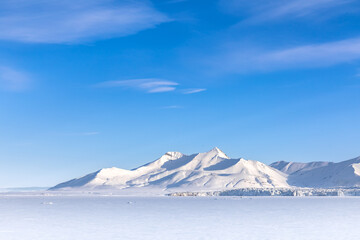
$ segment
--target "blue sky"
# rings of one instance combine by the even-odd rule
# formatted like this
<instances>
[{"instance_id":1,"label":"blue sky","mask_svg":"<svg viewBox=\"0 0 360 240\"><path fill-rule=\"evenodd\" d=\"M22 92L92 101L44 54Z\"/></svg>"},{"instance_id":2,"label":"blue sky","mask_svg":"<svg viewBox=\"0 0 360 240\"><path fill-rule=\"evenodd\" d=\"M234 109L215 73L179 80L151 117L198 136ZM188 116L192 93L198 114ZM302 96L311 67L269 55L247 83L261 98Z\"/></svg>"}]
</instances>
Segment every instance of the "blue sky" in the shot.
<instances>
[{"instance_id":1,"label":"blue sky","mask_svg":"<svg viewBox=\"0 0 360 240\"><path fill-rule=\"evenodd\" d=\"M0 187L33 186L49 186L102 168L115 166L130 169L155 159L168 151L179 151L188 154L207 151L216 146L232 157L242 157L269 163L276 161L341 161L360 155L360 2L353 0L275 0L271 1L219 0L208 1L183 0L139 1L93 0L2 0L0 4L0 160L1 167Z\"/></svg>"}]
</instances>

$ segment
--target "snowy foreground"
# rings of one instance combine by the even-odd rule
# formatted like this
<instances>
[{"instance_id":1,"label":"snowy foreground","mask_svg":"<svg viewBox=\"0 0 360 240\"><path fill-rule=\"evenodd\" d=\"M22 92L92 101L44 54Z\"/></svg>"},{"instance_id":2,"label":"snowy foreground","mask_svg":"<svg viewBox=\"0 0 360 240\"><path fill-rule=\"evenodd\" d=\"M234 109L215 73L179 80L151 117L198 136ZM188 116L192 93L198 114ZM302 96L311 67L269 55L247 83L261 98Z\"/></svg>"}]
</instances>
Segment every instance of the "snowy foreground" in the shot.
<instances>
[{"instance_id":1,"label":"snowy foreground","mask_svg":"<svg viewBox=\"0 0 360 240\"><path fill-rule=\"evenodd\" d=\"M244 239L248 240L267 239L286 240L307 239L341 239L352 240L359 239L360 203L360 198L352 197L244 197L204 197L200 198L186 197L139 197L79 195L38 195L0 194L0 239L9 240L75 240L158 239Z\"/></svg>"},{"instance_id":2,"label":"snowy foreground","mask_svg":"<svg viewBox=\"0 0 360 240\"><path fill-rule=\"evenodd\" d=\"M207 191L195 192L177 192L166 194L169 196L301 196L299 197L308 196L360 196L360 188L356 188L340 189L342 188L334 189L330 189L308 188L244 188L242 189L237 189L221 191L211 191L205 192Z\"/></svg>"}]
</instances>

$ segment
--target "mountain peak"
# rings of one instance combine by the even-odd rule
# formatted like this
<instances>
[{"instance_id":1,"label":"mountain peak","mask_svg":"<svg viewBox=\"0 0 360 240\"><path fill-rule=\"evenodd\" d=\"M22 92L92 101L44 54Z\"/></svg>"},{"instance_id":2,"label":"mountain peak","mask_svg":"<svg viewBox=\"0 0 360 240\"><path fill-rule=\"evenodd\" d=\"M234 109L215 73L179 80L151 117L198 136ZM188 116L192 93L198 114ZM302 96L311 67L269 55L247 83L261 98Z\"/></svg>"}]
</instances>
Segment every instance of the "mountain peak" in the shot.
<instances>
[{"instance_id":1,"label":"mountain peak","mask_svg":"<svg viewBox=\"0 0 360 240\"><path fill-rule=\"evenodd\" d=\"M212 152L217 153L215 154L222 158L230 159L224 152L217 147L215 147L210 151L208 152L210 153Z\"/></svg>"},{"instance_id":2,"label":"mountain peak","mask_svg":"<svg viewBox=\"0 0 360 240\"><path fill-rule=\"evenodd\" d=\"M211 150L214 151L223 152L217 147L215 147Z\"/></svg>"},{"instance_id":3,"label":"mountain peak","mask_svg":"<svg viewBox=\"0 0 360 240\"><path fill-rule=\"evenodd\" d=\"M167 152L162 156L166 156L172 158L179 158L183 156L183 154L179 152L169 151L171 152Z\"/></svg>"},{"instance_id":4,"label":"mountain peak","mask_svg":"<svg viewBox=\"0 0 360 240\"><path fill-rule=\"evenodd\" d=\"M189 190L196 189L210 189L214 190L223 189L231 189L249 187L288 187L286 175L264 164L254 161L248 161L241 159L231 159L223 152L219 148L215 147L211 151L189 155L185 155L179 152L168 152L158 159L154 161L132 170L127 170L116 168L107 168L87 175L83 177L59 184L52 189L103 189L125 189L147 187L161 190L168 189L185 189Z\"/></svg>"}]
</instances>

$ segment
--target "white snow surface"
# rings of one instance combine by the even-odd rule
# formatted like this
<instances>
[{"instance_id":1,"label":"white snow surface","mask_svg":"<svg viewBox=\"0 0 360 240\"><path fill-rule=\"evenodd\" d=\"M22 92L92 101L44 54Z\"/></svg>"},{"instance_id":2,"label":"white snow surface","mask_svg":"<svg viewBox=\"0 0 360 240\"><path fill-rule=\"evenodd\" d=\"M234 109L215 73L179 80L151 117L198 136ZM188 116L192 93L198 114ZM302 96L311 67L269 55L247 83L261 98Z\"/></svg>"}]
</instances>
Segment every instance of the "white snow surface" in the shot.
<instances>
[{"instance_id":1,"label":"white snow surface","mask_svg":"<svg viewBox=\"0 0 360 240\"><path fill-rule=\"evenodd\" d=\"M231 240L235 239L258 240L270 239L283 240L327 240L331 239L342 240L359 240L358 228L360 220L360 198L350 197L291 197L151 197L90 196L83 195L73 196L58 195L38 196L24 195L12 196L0 194L0 240L139 240L186 240L190 239L199 240Z\"/></svg>"},{"instance_id":2,"label":"white snow surface","mask_svg":"<svg viewBox=\"0 0 360 240\"><path fill-rule=\"evenodd\" d=\"M169 189L194 190L211 190L230 189L254 187L256 188L271 187L275 188L280 187L290 187L287 183L287 175L261 162L242 159L231 159L217 147L208 152L189 155L185 155L179 152L168 152L157 160L132 170L126 170L118 168L105 168L80 178L71 180L60 184L50 190L60 190L89 189L94 190L139 188L144 187L158 188L164 190Z\"/></svg>"}]
</instances>

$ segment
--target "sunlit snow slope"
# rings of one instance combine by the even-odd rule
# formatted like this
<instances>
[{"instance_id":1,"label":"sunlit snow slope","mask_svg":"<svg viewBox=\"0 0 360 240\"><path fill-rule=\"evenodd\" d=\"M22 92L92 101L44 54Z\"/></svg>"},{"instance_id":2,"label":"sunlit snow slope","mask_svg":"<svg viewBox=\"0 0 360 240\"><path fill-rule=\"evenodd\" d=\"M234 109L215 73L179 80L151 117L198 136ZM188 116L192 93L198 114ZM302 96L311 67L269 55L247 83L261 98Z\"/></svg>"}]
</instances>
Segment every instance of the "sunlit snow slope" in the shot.
<instances>
[{"instance_id":1,"label":"sunlit snow slope","mask_svg":"<svg viewBox=\"0 0 360 240\"><path fill-rule=\"evenodd\" d=\"M288 180L289 184L301 187L313 187L317 188L319 187L323 188L342 187L360 187L360 157L337 163L332 163L325 166L321 167L314 168L307 171L299 171L289 175Z\"/></svg>"},{"instance_id":2,"label":"sunlit snow slope","mask_svg":"<svg viewBox=\"0 0 360 240\"><path fill-rule=\"evenodd\" d=\"M270 166L279 170L287 174L291 174L303 172L315 169L316 168L327 166L333 164L332 162L308 162L310 163L293 162L279 161L271 164L270 165Z\"/></svg>"},{"instance_id":3,"label":"sunlit snow slope","mask_svg":"<svg viewBox=\"0 0 360 240\"><path fill-rule=\"evenodd\" d=\"M231 159L218 148L215 148L208 152L189 155L185 155L178 152L169 152L165 154L157 160L140 167L133 170L127 170L116 168L106 168L77 179L62 183L52 188L52 190L67 189L73 190L80 189L118 189L148 187L156 187L164 189L203 190L212 190L242 188L253 187L290 187L287 183L287 174L281 172L260 162L256 161L241 159Z\"/></svg>"}]
</instances>

